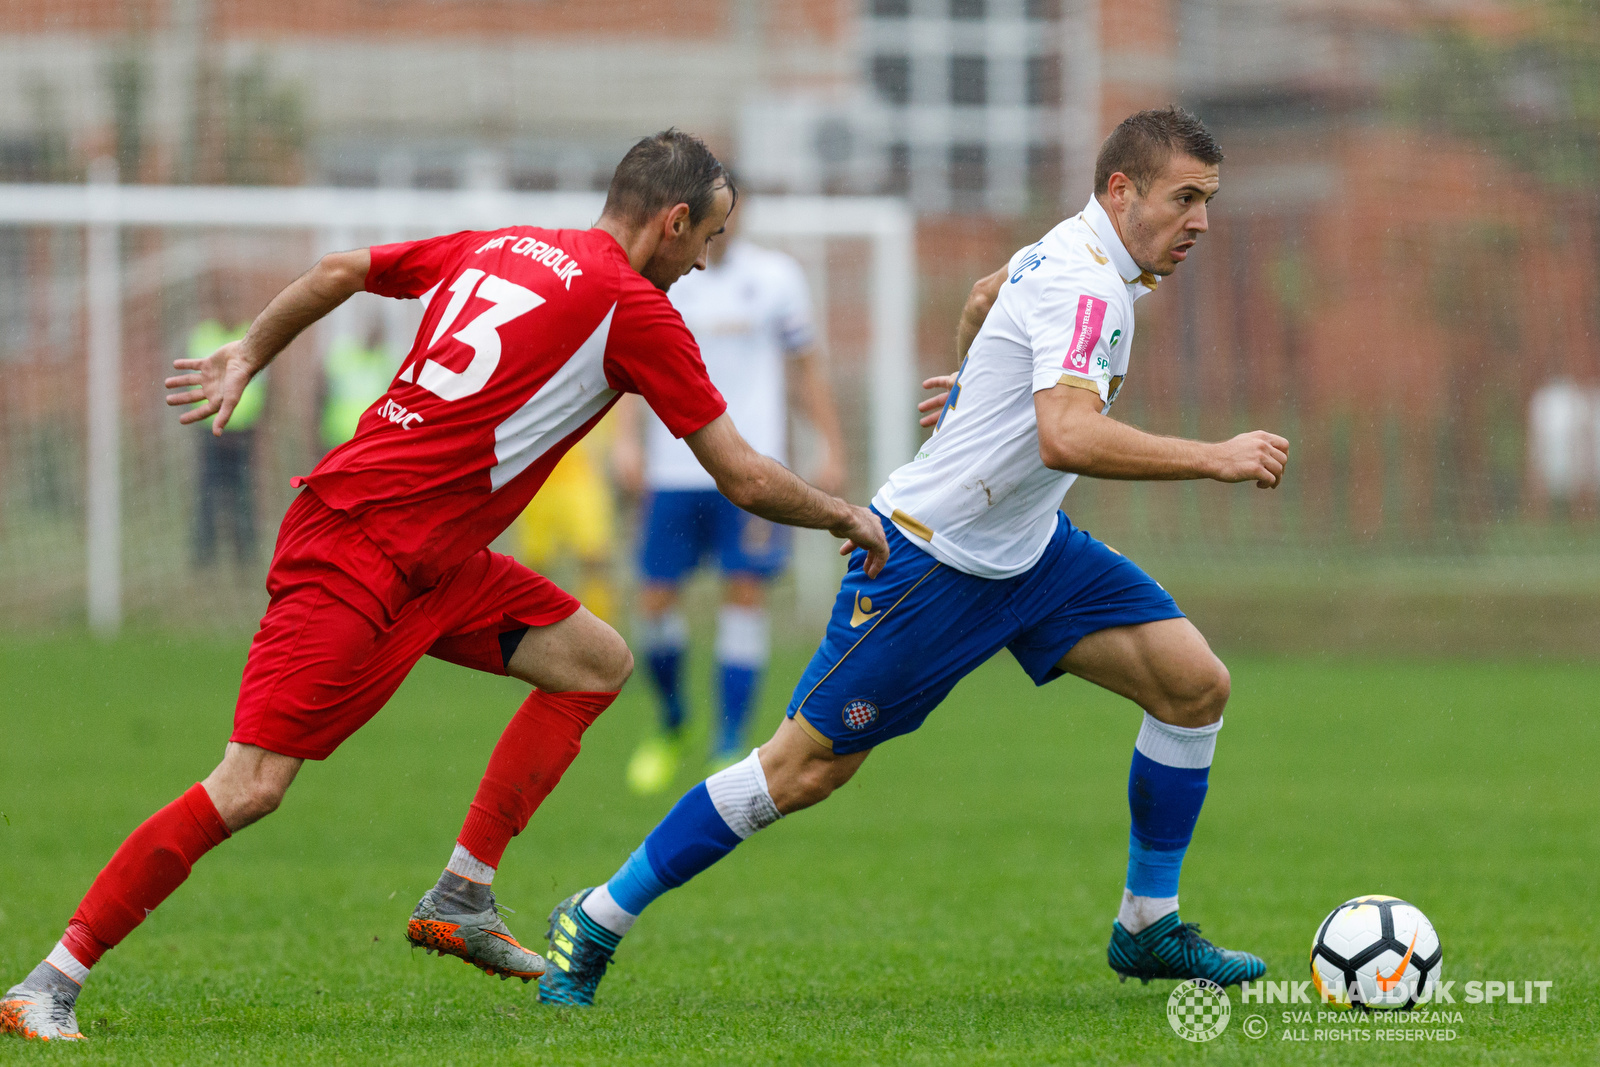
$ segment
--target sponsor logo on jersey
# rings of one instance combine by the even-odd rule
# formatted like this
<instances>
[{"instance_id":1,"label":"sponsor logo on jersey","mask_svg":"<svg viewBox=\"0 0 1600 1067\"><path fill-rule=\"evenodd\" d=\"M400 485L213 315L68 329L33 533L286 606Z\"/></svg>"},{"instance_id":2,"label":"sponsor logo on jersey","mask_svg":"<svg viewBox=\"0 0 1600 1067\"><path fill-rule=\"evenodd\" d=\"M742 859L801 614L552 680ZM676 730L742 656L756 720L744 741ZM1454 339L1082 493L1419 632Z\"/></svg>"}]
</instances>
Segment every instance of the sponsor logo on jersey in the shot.
<instances>
[{"instance_id":1,"label":"sponsor logo on jersey","mask_svg":"<svg viewBox=\"0 0 1600 1067\"><path fill-rule=\"evenodd\" d=\"M1017 268L1011 275L1009 279L1011 283L1017 283L1025 272L1037 270L1040 264L1048 258L1037 251L1044 242L1040 241L1030 248L1027 255L1022 259Z\"/></svg>"},{"instance_id":2,"label":"sponsor logo on jersey","mask_svg":"<svg viewBox=\"0 0 1600 1067\"><path fill-rule=\"evenodd\" d=\"M1086 243L1085 246L1098 264L1104 265L1109 262L1108 258L1104 252Z\"/></svg>"},{"instance_id":3,"label":"sponsor logo on jersey","mask_svg":"<svg viewBox=\"0 0 1600 1067\"><path fill-rule=\"evenodd\" d=\"M881 612L881 609L874 610L872 600L859 593L856 594L850 626L856 628Z\"/></svg>"},{"instance_id":4,"label":"sponsor logo on jersey","mask_svg":"<svg viewBox=\"0 0 1600 1067\"><path fill-rule=\"evenodd\" d=\"M475 254L502 248L507 244L515 241L510 250L511 254L523 255L551 269L564 284L565 289L570 290L572 279L582 275L581 267L564 250L531 237L518 237L513 234L504 234L490 240L476 250Z\"/></svg>"},{"instance_id":5,"label":"sponsor logo on jersey","mask_svg":"<svg viewBox=\"0 0 1600 1067\"><path fill-rule=\"evenodd\" d=\"M380 405L377 412L379 416L399 425L407 430L424 421L423 416L410 410L390 399L385 399L384 403Z\"/></svg>"},{"instance_id":6,"label":"sponsor logo on jersey","mask_svg":"<svg viewBox=\"0 0 1600 1067\"><path fill-rule=\"evenodd\" d=\"M1108 347L1114 348L1120 340L1121 333L1120 329L1115 329L1110 337Z\"/></svg>"},{"instance_id":7,"label":"sponsor logo on jersey","mask_svg":"<svg viewBox=\"0 0 1600 1067\"><path fill-rule=\"evenodd\" d=\"M876 705L869 701L862 699L854 699L845 705L842 714L843 723L849 730L857 732L867 729L878 720L879 710Z\"/></svg>"},{"instance_id":8,"label":"sponsor logo on jersey","mask_svg":"<svg viewBox=\"0 0 1600 1067\"><path fill-rule=\"evenodd\" d=\"M1082 372L1088 370L1092 353L1099 341L1108 304L1092 296L1085 294L1080 297L1074 319L1072 339L1064 365L1068 369Z\"/></svg>"}]
</instances>

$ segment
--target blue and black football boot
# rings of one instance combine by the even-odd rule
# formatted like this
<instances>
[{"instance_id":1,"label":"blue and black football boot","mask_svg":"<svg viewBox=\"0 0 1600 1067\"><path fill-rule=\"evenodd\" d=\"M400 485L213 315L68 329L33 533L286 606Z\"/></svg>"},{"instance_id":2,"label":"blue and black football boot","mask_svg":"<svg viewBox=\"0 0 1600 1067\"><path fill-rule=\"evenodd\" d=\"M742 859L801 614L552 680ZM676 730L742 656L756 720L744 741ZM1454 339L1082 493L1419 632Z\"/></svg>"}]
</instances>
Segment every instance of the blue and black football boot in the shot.
<instances>
[{"instance_id":1,"label":"blue and black football boot","mask_svg":"<svg viewBox=\"0 0 1600 1067\"><path fill-rule=\"evenodd\" d=\"M547 969L540 981L539 1001L546 1004L572 1006L593 1006L597 987L613 957L621 936L600 926L581 909L582 902L594 889L582 890L558 904L549 917L548 937L550 944Z\"/></svg>"},{"instance_id":2,"label":"blue and black football boot","mask_svg":"<svg viewBox=\"0 0 1600 1067\"><path fill-rule=\"evenodd\" d=\"M1114 921L1111 941L1108 947L1108 963L1122 978L1135 977L1146 983L1152 979L1205 979L1222 986L1261 979L1267 969L1263 960L1249 953L1219 948L1203 937L1197 924L1184 923L1174 911L1135 935L1130 933L1118 922Z\"/></svg>"}]
</instances>

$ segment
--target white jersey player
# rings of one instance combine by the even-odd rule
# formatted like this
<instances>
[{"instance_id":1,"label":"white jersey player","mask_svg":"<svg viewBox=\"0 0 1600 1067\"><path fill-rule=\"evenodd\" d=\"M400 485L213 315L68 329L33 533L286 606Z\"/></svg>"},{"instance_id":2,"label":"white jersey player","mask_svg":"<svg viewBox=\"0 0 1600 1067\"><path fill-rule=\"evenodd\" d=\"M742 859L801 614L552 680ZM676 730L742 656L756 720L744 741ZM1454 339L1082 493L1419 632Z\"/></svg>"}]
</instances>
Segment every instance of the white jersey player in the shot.
<instances>
[{"instance_id":1,"label":"white jersey player","mask_svg":"<svg viewBox=\"0 0 1600 1067\"><path fill-rule=\"evenodd\" d=\"M1222 985L1260 978L1266 966L1253 954L1217 948L1178 918L1178 873L1206 792L1209 768L1229 689L1229 674L1164 589L1135 564L1073 525L1057 506L1077 475L1132 479L1207 478L1275 487L1284 472L1288 442L1260 430L1217 444L1151 436L1106 415L1128 372L1135 325L1134 302L1174 270L1208 227L1206 204L1218 190L1221 150L1198 118L1172 107L1132 115L1107 138L1097 161L1094 195L1086 206L977 287L963 319L962 341L977 335L957 377L929 382L949 386L936 432L914 459L895 472L873 499L892 547L890 562L873 578L853 558L821 646L795 688L786 719L766 746L687 793L611 880L558 906L557 917L586 938L567 967L546 977L554 996L586 1003L622 933L651 900L709 866L756 830L825 798L852 776L875 745L916 729L962 677L1004 648L1039 686L1070 672L1129 698L1144 709L1130 771L1131 836L1124 892L1107 957L1122 978L1203 978ZM972 915L973 931L1011 927L1013 915Z\"/></svg>"}]
</instances>

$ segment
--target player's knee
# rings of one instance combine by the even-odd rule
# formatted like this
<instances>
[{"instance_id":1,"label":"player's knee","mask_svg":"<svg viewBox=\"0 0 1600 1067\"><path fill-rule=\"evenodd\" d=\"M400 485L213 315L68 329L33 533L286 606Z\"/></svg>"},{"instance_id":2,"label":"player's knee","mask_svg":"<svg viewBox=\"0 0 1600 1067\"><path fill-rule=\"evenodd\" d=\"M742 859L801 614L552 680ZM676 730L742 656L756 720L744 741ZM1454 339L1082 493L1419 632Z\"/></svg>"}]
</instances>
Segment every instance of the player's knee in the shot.
<instances>
[{"instance_id":1,"label":"player's knee","mask_svg":"<svg viewBox=\"0 0 1600 1067\"><path fill-rule=\"evenodd\" d=\"M1171 710L1176 724L1192 728L1209 725L1221 718L1231 692L1231 678L1225 665L1213 655L1208 662L1189 671L1178 692L1173 695Z\"/></svg>"},{"instance_id":2,"label":"player's knee","mask_svg":"<svg viewBox=\"0 0 1600 1067\"><path fill-rule=\"evenodd\" d=\"M611 667L609 684L605 687L605 691L613 691L620 690L630 677L634 670L635 662L631 649L624 642L618 641L620 647L615 654Z\"/></svg>"},{"instance_id":3,"label":"player's knee","mask_svg":"<svg viewBox=\"0 0 1600 1067\"><path fill-rule=\"evenodd\" d=\"M597 643L592 650L588 666L591 676L588 687L596 691L612 692L621 689L631 676L634 668L634 658L631 650L621 636L607 627L607 640Z\"/></svg>"}]
</instances>

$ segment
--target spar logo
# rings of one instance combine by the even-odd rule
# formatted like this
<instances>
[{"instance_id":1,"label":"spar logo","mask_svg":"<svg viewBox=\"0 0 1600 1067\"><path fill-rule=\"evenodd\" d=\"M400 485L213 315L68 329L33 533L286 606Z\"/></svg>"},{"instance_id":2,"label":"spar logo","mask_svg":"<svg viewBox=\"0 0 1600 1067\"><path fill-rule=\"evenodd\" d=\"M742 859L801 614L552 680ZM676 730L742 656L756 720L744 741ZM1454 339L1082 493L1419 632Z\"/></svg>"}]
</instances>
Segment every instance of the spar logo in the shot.
<instances>
[{"instance_id":1,"label":"spar logo","mask_svg":"<svg viewBox=\"0 0 1600 1067\"><path fill-rule=\"evenodd\" d=\"M1064 365L1066 369L1082 372L1088 370L1091 356L1099 340L1108 306L1106 302L1085 294L1080 297L1075 314L1072 339Z\"/></svg>"}]
</instances>

